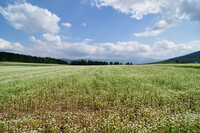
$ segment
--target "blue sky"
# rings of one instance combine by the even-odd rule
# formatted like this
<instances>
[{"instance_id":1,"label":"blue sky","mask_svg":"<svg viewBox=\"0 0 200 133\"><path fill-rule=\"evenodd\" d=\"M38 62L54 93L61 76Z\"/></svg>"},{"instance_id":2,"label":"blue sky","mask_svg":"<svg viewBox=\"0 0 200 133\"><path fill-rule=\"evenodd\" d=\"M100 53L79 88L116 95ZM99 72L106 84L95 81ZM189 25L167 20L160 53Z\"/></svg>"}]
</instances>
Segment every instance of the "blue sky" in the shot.
<instances>
[{"instance_id":1,"label":"blue sky","mask_svg":"<svg viewBox=\"0 0 200 133\"><path fill-rule=\"evenodd\" d=\"M193 52L200 50L200 0L178 0L174 2L174 0L162 0L158 1L154 0L58 0L9 0L7 1L0 1L0 51L6 51L41 56L48 56L58 58L78 59L82 58L105 59L111 59L115 60L122 59L129 59L137 57L137 59L149 58L158 59L165 59Z\"/></svg>"}]
</instances>

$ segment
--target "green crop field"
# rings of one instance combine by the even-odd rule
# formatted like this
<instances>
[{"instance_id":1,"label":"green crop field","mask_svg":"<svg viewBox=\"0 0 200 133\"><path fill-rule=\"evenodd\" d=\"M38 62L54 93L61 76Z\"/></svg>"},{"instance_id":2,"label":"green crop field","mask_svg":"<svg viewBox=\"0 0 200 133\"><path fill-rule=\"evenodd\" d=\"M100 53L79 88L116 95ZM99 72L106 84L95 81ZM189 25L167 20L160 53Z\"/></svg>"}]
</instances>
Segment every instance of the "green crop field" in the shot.
<instances>
[{"instance_id":1,"label":"green crop field","mask_svg":"<svg viewBox=\"0 0 200 133\"><path fill-rule=\"evenodd\" d=\"M156 65L118 66L78 66L56 65L33 64L21 63L10 63L2 62L0 65L0 132L164 132L175 132L200 133L200 65Z\"/></svg>"}]
</instances>

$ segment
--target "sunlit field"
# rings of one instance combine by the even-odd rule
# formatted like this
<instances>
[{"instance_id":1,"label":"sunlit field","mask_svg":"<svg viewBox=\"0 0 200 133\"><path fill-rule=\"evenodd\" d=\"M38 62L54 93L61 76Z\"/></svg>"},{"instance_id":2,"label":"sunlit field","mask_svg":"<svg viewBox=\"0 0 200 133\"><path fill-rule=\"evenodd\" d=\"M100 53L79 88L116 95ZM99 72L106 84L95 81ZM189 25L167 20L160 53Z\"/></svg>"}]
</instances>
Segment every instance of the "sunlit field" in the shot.
<instances>
[{"instance_id":1,"label":"sunlit field","mask_svg":"<svg viewBox=\"0 0 200 133\"><path fill-rule=\"evenodd\" d=\"M33 64L19 63L5 63L0 63L0 132L189 132L200 133L200 65L156 65L118 66L78 66L56 65Z\"/></svg>"}]
</instances>

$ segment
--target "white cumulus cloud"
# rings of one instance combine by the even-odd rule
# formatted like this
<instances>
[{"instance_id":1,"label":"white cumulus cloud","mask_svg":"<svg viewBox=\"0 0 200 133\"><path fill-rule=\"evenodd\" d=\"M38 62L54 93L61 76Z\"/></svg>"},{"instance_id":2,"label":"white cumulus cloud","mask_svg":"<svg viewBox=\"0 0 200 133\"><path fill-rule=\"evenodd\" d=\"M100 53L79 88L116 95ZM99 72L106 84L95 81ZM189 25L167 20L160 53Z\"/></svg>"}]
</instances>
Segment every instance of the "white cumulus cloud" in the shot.
<instances>
[{"instance_id":1,"label":"white cumulus cloud","mask_svg":"<svg viewBox=\"0 0 200 133\"><path fill-rule=\"evenodd\" d=\"M8 5L8 6L4 8L0 6L0 12L9 23L16 29L21 29L25 31L30 33L35 32L45 32L54 34L58 32L60 28L58 25L59 20L60 22L60 18L56 15L52 13L46 9L41 8L37 6L32 5L29 3L17 3L13 5Z\"/></svg>"}]
</instances>

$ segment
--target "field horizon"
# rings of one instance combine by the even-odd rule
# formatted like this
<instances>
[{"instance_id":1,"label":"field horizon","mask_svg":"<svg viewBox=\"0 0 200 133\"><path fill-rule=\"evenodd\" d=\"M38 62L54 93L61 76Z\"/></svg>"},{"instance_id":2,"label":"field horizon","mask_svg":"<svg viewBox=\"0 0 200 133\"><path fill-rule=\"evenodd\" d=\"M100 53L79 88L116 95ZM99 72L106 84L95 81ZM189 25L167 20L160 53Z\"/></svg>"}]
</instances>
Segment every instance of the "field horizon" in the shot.
<instances>
[{"instance_id":1,"label":"field horizon","mask_svg":"<svg viewBox=\"0 0 200 133\"><path fill-rule=\"evenodd\" d=\"M76 66L48 64L26 63L0 62L0 132L192 132L196 133L200 132L200 65L194 64L162 64L140 65L125 65L119 66L115 65L101 66Z\"/></svg>"}]
</instances>

